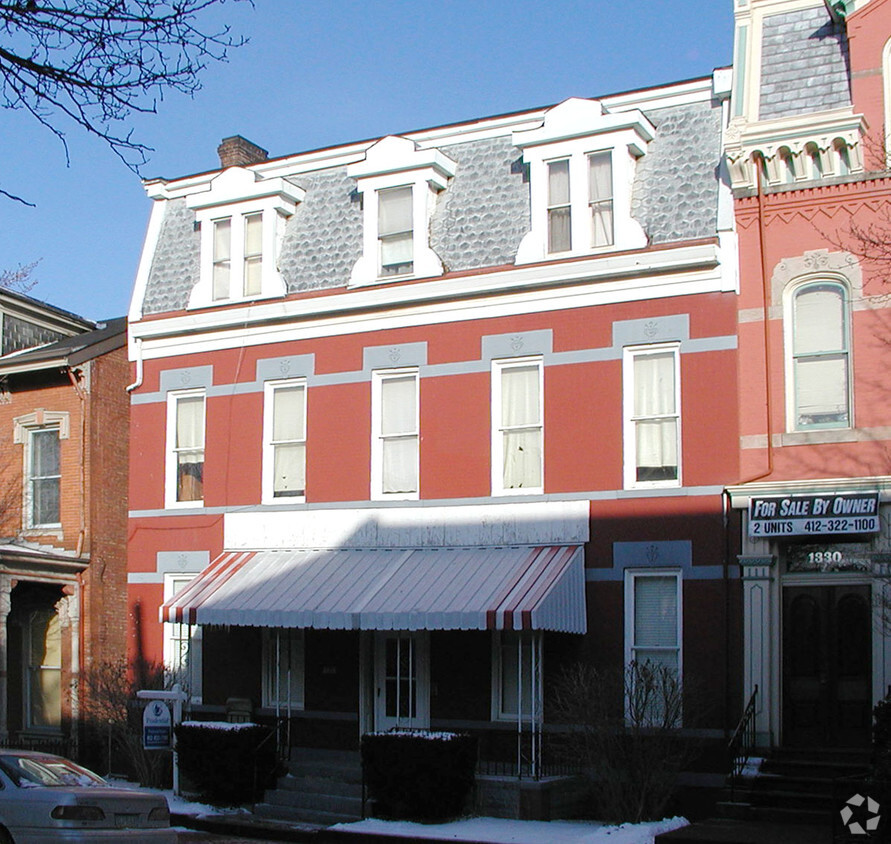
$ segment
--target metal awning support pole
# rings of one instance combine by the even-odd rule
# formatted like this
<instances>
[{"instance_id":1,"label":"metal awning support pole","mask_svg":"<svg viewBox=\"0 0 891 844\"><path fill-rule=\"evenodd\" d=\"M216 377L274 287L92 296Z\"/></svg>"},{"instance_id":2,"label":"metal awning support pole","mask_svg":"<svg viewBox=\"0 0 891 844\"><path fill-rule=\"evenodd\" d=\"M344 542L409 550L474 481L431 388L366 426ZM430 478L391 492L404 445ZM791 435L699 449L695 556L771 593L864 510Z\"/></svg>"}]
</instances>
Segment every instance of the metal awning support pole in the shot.
<instances>
[{"instance_id":1,"label":"metal awning support pole","mask_svg":"<svg viewBox=\"0 0 891 844\"><path fill-rule=\"evenodd\" d=\"M542 643L543 637L541 631L535 631L533 635L531 653L531 697L532 765L532 774L535 779L539 779L541 774L541 753L543 718L543 702Z\"/></svg>"},{"instance_id":2,"label":"metal awning support pole","mask_svg":"<svg viewBox=\"0 0 891 844\"><path fill-rule=\"evenodd\" d=\"M517 777L519 780L522 776L522 741L523 737L522 733L523 717L523 660L522 656L523 646L522 635L518 635L517 638Z\"/></svg>"}]
</instances>

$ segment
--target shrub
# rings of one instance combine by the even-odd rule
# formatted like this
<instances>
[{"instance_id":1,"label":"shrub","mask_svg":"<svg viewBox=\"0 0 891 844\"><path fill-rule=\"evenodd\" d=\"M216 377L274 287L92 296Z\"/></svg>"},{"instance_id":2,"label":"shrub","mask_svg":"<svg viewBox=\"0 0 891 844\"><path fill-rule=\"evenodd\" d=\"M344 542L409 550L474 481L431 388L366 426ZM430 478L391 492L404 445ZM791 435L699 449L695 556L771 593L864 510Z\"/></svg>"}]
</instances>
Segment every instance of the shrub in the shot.
<instances>
[{"instance_id":1,"label":"shrub","mask_svg":"<svg viewBox=\"0 0 891 844\"><path fill-rule=\"evenodd\" d=\"M661 664L632 663L620 672L601 671L580 662L565 670L552 691L551 710L557 720L566 726L554 736L554 742L564 758L584 773L589 781L594 801L593 813L603 820L634 823L661 819L674 791L678 775L696 756L701 742L681 733L682 720L689 727L695 719L695 711L701 703L688 679L683 690L674 671Z\"/></svg>"},{"instance_id":2,"label":"shrub","mask_svg":"<svg viewBox=\"0 0 891 844\"><path fill-rule=\"evenodd\" d=\"M270 728L254 724L219 722L187 722L175 728L180 771L202 798L212 803L228 805L260 799L264 790L273 784L277 770L276 748Z\"/></svg>"},{"instance_id":3,"label":"shrub","mask_svg":"<svg viewBox=\"0 0 891 844\"><path fill-rule=\"evenodd\" d=\"M878 779L887 781L891 780L891 697L887 696L876 704L873 710L873 716L874 720L872 741L873 767L874 776Z\"/></svg>"},{"instance_id":4,"label":"shrub","mask_svg":"<svg viewBox=\"0 0 891 844\"><path fill-rule=\"evenodd\" d=\"M361 751L364 777L371 799L375 801L375 813L383 817L429 821L446 819L461 814L474 783L474 774L477 756L477 739L469 735L439 732L394 731L387 733L373 733L362 736Z\"/></svg>"}]
</instances>

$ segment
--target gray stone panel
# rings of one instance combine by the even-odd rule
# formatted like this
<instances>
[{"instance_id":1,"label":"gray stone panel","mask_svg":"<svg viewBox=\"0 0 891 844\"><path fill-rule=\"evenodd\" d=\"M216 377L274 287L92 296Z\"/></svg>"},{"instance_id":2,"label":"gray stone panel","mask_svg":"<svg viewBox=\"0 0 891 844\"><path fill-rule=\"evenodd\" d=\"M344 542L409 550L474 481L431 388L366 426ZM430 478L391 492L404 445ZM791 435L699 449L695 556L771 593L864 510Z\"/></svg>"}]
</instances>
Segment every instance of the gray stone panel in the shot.
<instances>
[{"instance_id":1,"label":"gray stone panel","mask_svg":"<svg viewBox=\"0 0 891 844\"><path fill-rule=\"evenodd\" d=\"M66 335L9 315L4 315L3 319L2 354L6 354L60 340Z\"/></svg>"},{"instance_id":2,"label":"gray stone panel","mask_svg":"<svg viewBox=\"0 0 891 844\"><path fill-rule=\"evenodd\" d=\"M197 228L194 212L187 208L185 200L179 199L166 202L164 218L148 279L143 308L144 314L151 314L186 309L190 293L199 276L200 254L200 232Z\"/></svg>"},{"instance_id":3,"label":"gray stone panel","mask_svg":"<svg viewBox=\"0 0 891 844\"><path fill-rule=\"evenodd\" d=\"M294 181L306 190L305 198L287 223L279 257L279 267L289 293L347 285L353 265L359 259L362 249L362 205L360 195L355 192L356 182L347 176L345 166L295 177Z\"/></svg>"},{"instance_id":4,"label":"gray stone panel","mask_svg":"<svg viewBox=\"0 0 891 844\"><path fill-rule=\"evenodd\" d=\"M632 198L632 216L645 230L651 243L663 243L686 239L713 236L716 230L719 181L717 175L721 155L721 108L716 104L696 103L688 105L650 111L646 115L656 127L656 135L636 169Z\"/></svg>"},{"instance_id":5,"label":"gray stone panel","mask_svg":"<svg viewBox=\"0 0 891 844\"><path fill-rule=\"evenodd\" d=\"M763 120L850 106L848 42L843 25L833 23L824 7L818 7L770 16L764 19L762 46L762 85L760 94L759 117Z\"/></svg>"},{"instance_id":6,"label":"gray stone panel","mask_svg":"<svg viewBox=\"0 0 891 844\"><path fill-rule=\"evenodd\" d=\"M529 189L520 151L512 145L509 138L495 138L445 147L444 152L457 163L457 173L441 196L431 223L430 239L432 248L443 262L446 271L460 271L513 263L520 241L530 228Z\"/></svg>"}]
</instances>

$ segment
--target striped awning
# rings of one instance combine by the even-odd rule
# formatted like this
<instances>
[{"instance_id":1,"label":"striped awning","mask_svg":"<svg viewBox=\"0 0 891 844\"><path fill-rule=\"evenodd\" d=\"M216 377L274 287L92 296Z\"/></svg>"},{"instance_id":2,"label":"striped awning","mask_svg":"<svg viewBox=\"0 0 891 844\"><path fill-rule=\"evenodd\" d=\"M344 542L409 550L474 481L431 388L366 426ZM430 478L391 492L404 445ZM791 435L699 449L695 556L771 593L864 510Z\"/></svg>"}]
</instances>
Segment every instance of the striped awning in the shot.
<instances>
[{"instance_id":1,"label":"striped awning","mask_svg":"<svg viewBox=\"0 0 891 844\"><path fill-rule=\"evenodd\" d=\"M161 607L161 621L204 625L363 630L544 630L582 634L586 632L584 561L581 545L564 546L394 549L298 549L224 552L190 583Z\"/></svg>"}]
</instances>

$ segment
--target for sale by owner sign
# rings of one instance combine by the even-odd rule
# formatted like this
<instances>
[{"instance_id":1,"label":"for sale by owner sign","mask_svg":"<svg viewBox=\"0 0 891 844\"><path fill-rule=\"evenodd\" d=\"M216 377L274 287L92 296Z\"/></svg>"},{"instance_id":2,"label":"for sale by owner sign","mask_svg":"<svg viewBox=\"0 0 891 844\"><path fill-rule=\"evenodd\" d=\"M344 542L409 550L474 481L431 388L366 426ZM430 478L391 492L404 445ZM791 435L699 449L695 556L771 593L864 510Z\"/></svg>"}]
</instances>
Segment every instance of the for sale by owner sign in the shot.
<instances>
[{"instance_id":1,"label":"for sale by owner sign","mask_svg":"<svg viewBox=\"0 0 891 844\"><path fill-rule=\"evenodd\" d=\"M750 537L786 537L808 535L827 535L875 533L879 531L878 504L878 492L812 495L795 495L752 498L750 502L748 532Z\"/></svg>"}]
</instances>

